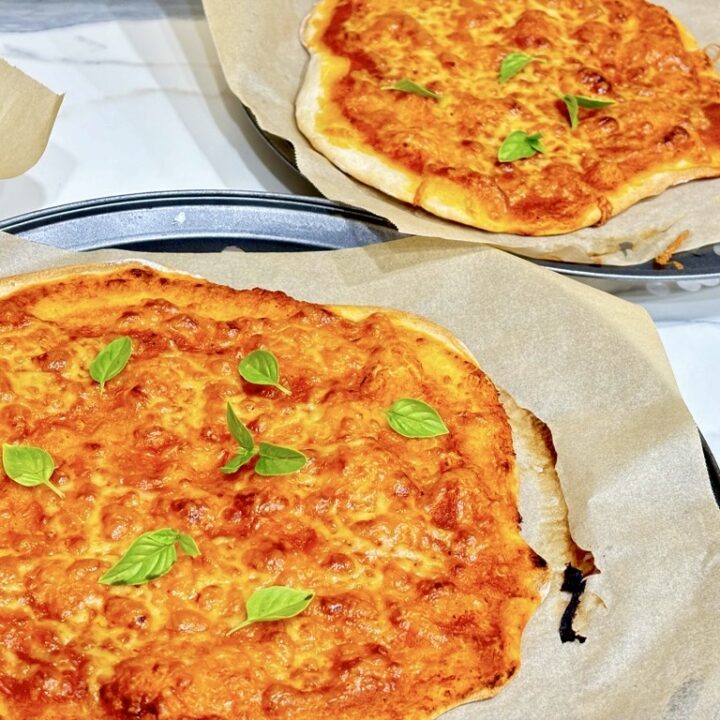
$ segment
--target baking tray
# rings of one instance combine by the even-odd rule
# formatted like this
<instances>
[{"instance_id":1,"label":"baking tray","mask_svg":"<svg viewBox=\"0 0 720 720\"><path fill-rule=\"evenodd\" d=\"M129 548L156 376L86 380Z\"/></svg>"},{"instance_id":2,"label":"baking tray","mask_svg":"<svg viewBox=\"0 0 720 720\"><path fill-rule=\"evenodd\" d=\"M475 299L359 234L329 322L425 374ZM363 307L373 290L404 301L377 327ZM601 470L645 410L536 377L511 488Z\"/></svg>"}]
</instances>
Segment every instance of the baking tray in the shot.
<instances>
[{"instance_id":1,"label":"baking tray","mask_svg":"<svg viewBox=\"0 0 720 720\"><path fill-rule=\"evenodd\" d=\"M248 251L305 251L357 247L400 237L397 231L384 220L362 210L321 199L234 191L172 191L95 199L46 209L0 221L0 230L22 236L33 241L69 250L85 250L102 248L139 246L148 251L205 252L235 247ZM703 437L703 449L714 494L720 506L720 469Z\"/></svg>"},{"instance_id":2,"label":"baking tray","mask_svg":"<svg viewBox=\"0 0 720 720\"><path fill-rule=\"evenodd\" d=\"M144 243L147 249L200 252L235 246L251 251L337 249L361 246L402 237L395 227L385 219L358 208L319 198L239 191L199 190L145 193L96 199L49 208L0 221L1 230L25 236L35 241L63 248L76 250ZM624 268L608 268L540 260L530 260L537 264L612 292L643 291L652 296L664 296L674 291L690 291L720 285L720 250L720 246L679 254L686 266L683 271L655 268L652 263ZM279 147L290 144L280 138L274 138Z\"/></svg>"},{"instance_id":3,"label":"baking tray","mask_svg":"<svg viewBox=\"0 0 720 720\"><path fill-rule=\"evenodd\" d=\"M33 241L69 250L84 250L140 244L147 251L210 252L234 246L249 251L284 251L340 249L367 245L401 237L387 222L364 211L322 199L264 193L232 191L168 191L101 198L48 208L0 221L0 230L22 236Z\"/></svg>"},{"instance_id":4,"label":"baking tray","mask_svg":"<svg viewBox=\"0 0 720 720\"><path fill-rule=\"evenodd\" d=\"M705 287L714 287L720 285L720 243L693 250L674 254L672 259L682 264L682 270L670 265L662 267L651 261L636 265L620 267L581 264L555 261L530 260L560 273L574 277L611 292L622 292L641 290L652 296L664 296L673 290L694 292ZM245 106L246 112L257 132L284 162L299 174L292 144L285 139L265 131L258 123L253 113ZM390 228L394 227L385 219L366 213L377 223L383 223Z\"/></svg>"}]
</instances>

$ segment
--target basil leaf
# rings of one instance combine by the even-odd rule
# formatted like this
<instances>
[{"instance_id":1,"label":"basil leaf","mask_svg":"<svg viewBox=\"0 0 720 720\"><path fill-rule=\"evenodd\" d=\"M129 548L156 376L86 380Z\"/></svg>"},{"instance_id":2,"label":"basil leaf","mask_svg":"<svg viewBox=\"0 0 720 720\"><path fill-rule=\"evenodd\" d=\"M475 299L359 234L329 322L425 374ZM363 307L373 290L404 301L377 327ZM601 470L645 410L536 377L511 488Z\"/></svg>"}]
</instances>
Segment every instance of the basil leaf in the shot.
<instances>
[{"instance_id":1,"label":"basil leaf","mask_svg":"<svg viewBox=\"0 0 720 720\"><path fill-rule=\"evenodd\" d=\"M403 398L394 402L386 412L386 417L391 428L401 435L410 438L428 438L448 434L448 429L439 415L431 406L420 400L408 398Z\"/></svg>"},{"instance_id":2,"label":"basil leaf","mask_svg":"<svg viewBox=\"0 0 720 720\"><path fill-rule=\"evenodd\" d=\"M607 107L616 103L612 100L601 100L578 95L579 96L574 96L577 100L580 107L591 109L597 109Z\"/></svg>"},{"instance_id":3,"label":"basil leaf","mask_svg":"<svg viewBox=\"0 0 720 720\"><path fill-rule=\"evenodd\" d=\"M235 626L227 633L229 635L256 622L267 622L287 619L298 615L308 607L314 596L313 591L299 590L282 586L272 586L256 590L246 602L246 620Z\"/></svg>"},{"instance_id":4,"label":"basil leaf","mask_svg":"<svg viewBox=\"0 0 720 720\"><path fill-rule=\"evenodd\" d=\"M498 153L498 160L501 162L511 162L521 159L531 157L537 153L544 153L545 151L541 141L543 136L539 133L531 135L523 131L513 131L506 139L503 143Z\"/></svg>"},{"instance_id":5,"label":"basil leaf","mask_svg":"<svg viewBox=\"0 0 720 720\"><path fill-rule=\"evenodd\" d=\"M566 95L561 97L562 98L566 106L570 120L571 128L576 129L579 124L579 104L576 96Z\"/></svg>"},{"instance_id":6,"label":"basil leaf","mask_svg":"<svg viewBox=\"0 0 720 720\"><path fill-rule=\"evenodd\" d=\"M3 444L2 453L2 460L4 472L12 480L25 487L32 487L44 484L60 497L64 499L64 493L49 481L55 469L55 463L49 453L42 449L29 446Z\"/></svg>"},{"instance_id":7,"label":"basil leaf","mask_svg":"<svg viewBox=\"0 0 720 720\"><path fill-rule=\"evenodd\" d=\"M195 541L191 536L184 533L179 533L179 537L178 539L180 547L185 554L191 557L196 557L200 555L199 549Z\"/></svg>"},{"instance_id":8,"label":"basil leaf","mask_svg":"<svg viewBox=\"0 0 720 720\"><path fill-rule=\"evenodd\" d=\"M291 474L299 470L306 464L307 460L306 456L302 453L293 449L262 442L259 445L259 458L255 466L255 472L260 475L267 476L275 476Z\"/></svg>"},{"instance_id":9,"label":"basil leaf","mask_svg":"<svg viewBox=\"0 0 720 720\"><path fill-rule=\"evenodd\" d=\"M254 446L254 441L248 429L238 418L230 404L231 403L227 403L227 407L226 414L228 427L232 435L243 450L252 450Z\"/></svg>"},{"instance_id":10,"label":"basil leaf","mask_svg":"<svg viewBox=\"0 0 720 720\"><path fill-rule=\"evenodd\" d=\"M600 100L579 95L559 94L559 96L564 102L568 111L571 127L572 129L576 129L579 125L579 108L596 109L607 107L615 103L611 100Z\"/></svg>"},{"instance_id":11,"label":"basil leaf","mask_svg":"<svg viewBox=\"0 0 720 720\"><path fill-rule=\"evenodd\" d=\"M393 84L383 87L384 90L391 90L418 95L436 100L440 99L441 95L427 88L408 79L401 79Z\"/></svg>"},{"instance_id":12,"label":"basil leaf","mask_svg":"<svg viewBox=\"0 0 720 720\"><path fill-rule=\"evenodd\" d=\"M244 465L251 460L254 456L258 454L258 448L253 448L249 450L243 448L221 468L221 472L225 474L233 474L239 470Z\"/></svg>"},{"instance_id":13,"label":"basil leaf","mask_svg":"<svg viewBox=\"0 0 720 720\"><path fill-rule=\"evenodd\" d=\"M252 384L265 385L273 386L285 394L290 395L291 391L279 383L279 367L277 359L272 352L260 349L252 352L242 359L239 365L238 370L241 376L248 382Z\"/></svg>"},{"instance_id":14,"label":"basil leaf","mask_svg":"<svg viewBox=\"0 0 720 720\"><path fill-rule=\"evenodd\" d=\"M534 57L522 52L514 52L505 56L501 63L499 74L499 82L504 83L521 72L526 66L533 62L545 62L545 60L540 58Z\"/></svg>"},{"instance_id":15,"label":"basil leaf","mask_svg":"<svg viewBox=\"0 0 720 720\"><path fill-rule=\"evenodd\" d=\"M127 364L132 352L132 343L130 338L126 336L122 336L115 339L105 346L98 354L89 366L89 373L94 380L100 384L101 389L104 389L105 383L119 374Z\"/></svg>"},{"instance_id":16,"label":"basil leaf","mask_svg":"<svg viewBox=\"0 0 720 720\"><path fill-rule=\"evenodd\" d=\"M170 570L177 560L175 545L178 541L183 552L194 558L201 553L192 537L173 529L166 528L145 533L136 539L122 557L100 578L99 583L107 585L141 585L164 575Z\"/></svg>"}]
</instances>

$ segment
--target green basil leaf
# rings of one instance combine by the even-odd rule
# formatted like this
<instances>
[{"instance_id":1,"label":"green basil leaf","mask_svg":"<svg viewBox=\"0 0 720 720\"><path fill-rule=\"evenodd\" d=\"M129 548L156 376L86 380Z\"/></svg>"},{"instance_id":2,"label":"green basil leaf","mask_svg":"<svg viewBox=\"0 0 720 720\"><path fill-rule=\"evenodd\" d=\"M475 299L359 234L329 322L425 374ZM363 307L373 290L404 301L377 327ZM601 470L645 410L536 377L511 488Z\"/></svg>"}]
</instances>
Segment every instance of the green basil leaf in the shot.
<instances>
[{"instance_id":1,"label":"green basil leaf","mask_svg":"<svg viewBox=\"0 0 720 720\"><path fill-rule=\"evenodd\" d=\"M537 151L535 152L541 153L545 152L544 148L542 144L542 137L540 133L538 133L528 137L528 141L531 147Z\"/></svg>"},{"instance_id":2,"label":"green basil leaf","mask_svg":"<svg viewBox=\"0 0 720 720\"><path fill-rule=\"evenodd\" d=\"M564 102L568 111L571 127L572 129L576 129L579 125L579 108L596 109L607 107L615 103L611 100L600 100L579 95L561 94L559 96Z\"/></svg>"},{"instance_id":3,"label":"green basil leaf","mask_svg":"<svg viewBox=\"0 0 720 720\"><path fill-rule=\"evenodd\" d=\"M252 352L242 359L239 365L238 370L241 376L248 382L252 384L267 385L273 386L285 394L290 395L291 391L279 383L279 365L277 359L272 352L260 349Z\"/></svg>"},{"instance_id":4,"label":"green basil leaf","mask_svg":"<svg viewBox=\"0 0 720 720\"><path fill-rule=\"evenodd\" d=\"M234 474L243 466L249 462L258 452L258 448L253 448L249 450L242 449L221 468L221 472L225 474Z\"/></svg>"},{"instance_id":5,"label":"green basil leaf","mask_svg":"<svg viewBox=\"0 0 720 720\"><path fill-rule=\"evenodd\" d=\"M544 153L545 151L541 141L543 136L539 133L531 135L523 131L513 131L506 139L503 143L498 153L498 160L501 162L511 162L521 159L531 157L537 153Z\"/></svg>"},{"instance_id":6,"label":"green basil leaf","mask_svg":"<svg viewBox=\"0 0 720 720\"><path fill-rule=\"evenodd\" d=\"M260 475L267 476L275 476L291 474L299 470L306 464L307 460L306 456L302 453L293 449L262 442L259 445L259 458L255 466L255 472Z\"/></svg>"},{"instance_id":7,"label":"green basil leaf","mask_svg":"<svg viewBox=\"0 0 720 720\"><path fill-rule=\"evenodd\" d=\"M574 96L577 100L580 107L591 109L598 109L610 106L616 103L612 100L601 100L578 95L579 96Z\"/></svg>"},{"instance_id":8,"label":"green basil leaf","mask_svg":"<svg viewBox=\"0 0 720 720\"><path fill-rule=\"evenodd\" d=\"M183 552L192 557L197 557L201 553L192 537L173 529L166 528L145 533L136 539L118 562L109 569L99 580L100 584L113 585L141 585L168 573L177 560L175 545L179 542Z\"/></svg>"},{"instance_id":9,"label":"green basil leaf","mask_svg":"<svg viewBox=\"0 0 720 720\"><path fill-rule=\"evenodd\" d=\"M448 429L436 410L426 403L420 400L408 398L403 398L394 402L386 412L386 416L390 427L398 433L409 438L428 438L448 434Z\"/></svg>"},{"instance_id":10,"label":"green basil leaf","mask_svg":"<svg viewBox=\"0 0 720 720\"><path fill-rule=\"evenodd\" d=\"M287 619L298 615L308 607L314 596L313 591L299 590L282 586L272 586L256 590L246 602L246 620L235 626L227 633L229 635L256 622L267 622Z\"/></svg>"},{"instance_id":11,"label":"green basil leaf","mask_svg":"<svg viewBox=\"0 0 720 720\"><path fill-rule=\"evenodd\" d=\"M570 95L562 96L562 97L567 109L572 129L576 129L579 124L579 106L577 97Z\"/></svg>"},{"instance_id":12,"label":"green basil leaf","mask_svg":"<svg viewBox=\"0 0 720 720\"><path fill-rule=\"evenodd\" d=\"M100 384L101 389L104 389L105 383L116 376L124 369L128 362L132 352L132 343L130 338L126 336L122 336L115 339L105 346L98 354L89 366L89 373L94 380Z\"/></svg>"},{"instance_id":13,"label":"green basil leaf","mask_svg":"<svg viewBox=\"0 0 720 720\"><path fill-rule=\"evenodd\" d=\"M499 74L499 82L503 83L520 73L526 66L533 62L545 62L545 60L527 54L522 52L514 52L505 56L501 63Z\"/></svg>"},{"instance_id":14,"label":"green basil leaf","mask_svg":"<svg viewBox=\"0 0 720 720\"><path fill-rule=\"evenodd\" d=\"M384 90L391 90L418 95L436 100L440 99L441 95L427 88L408 79L401 79L393 84L383 87Z\"/></svg>"},{"instance_id":15,"label":"green basil leaf","mask_svg":"<svg viewBox=\"0 0 720 720\"><path fill-rule=\"evenodd\" d=\"M32 487L44 484L60 497L64 499L64 494L49 480L56 468L53 459L47 451L29 446L4 444L2 450L2 459L4 472L12 480L25 487Z\"/></svg>"},{"instance_id":16,"label":"green basil leaf","mask_svg":"<svg viewBox=\"0 0 720 720\"><path fill-rule=\"evenodd\" d=\"M228 427L232 435L242 449L247 450L252 450L254 446L254 441L248 429L238 418L230 404L231 403L227 403L227 407L226 414Z\"/></svg>"},{"instance_id":17,"label":"green basil leaf","mask_svg":"<svg viewBox=\"0 0 720 720\"><path fill-rule=\"evenodd\" d=\"M180 547L185 554L191 557L197 557L201 554L195 540L191 536L184 533L179 533L179 537L178 539Z\"/></svg>"}]
</instances>

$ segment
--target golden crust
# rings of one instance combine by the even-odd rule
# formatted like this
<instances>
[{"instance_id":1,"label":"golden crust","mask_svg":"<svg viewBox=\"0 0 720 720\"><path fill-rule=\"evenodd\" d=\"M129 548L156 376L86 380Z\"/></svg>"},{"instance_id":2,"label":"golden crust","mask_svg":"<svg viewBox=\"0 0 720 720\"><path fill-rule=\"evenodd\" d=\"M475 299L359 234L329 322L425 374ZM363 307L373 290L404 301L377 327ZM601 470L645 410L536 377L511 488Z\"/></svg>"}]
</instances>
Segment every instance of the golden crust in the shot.
<instances>
[{"instance_id":1,"label":"golden crust","mask_svg":"<svg viewBox=\"0 0 720 720\"><path fill-rule=\"evenodd\" d=\"M9 717L32 715L40 720L141 717L168 720L209 717L222 720L259 714L305 720L332 706L343 718L431 718L461 703L494 695L518 668L521 631L538 603L549 572L517 533L516 472L509 422L494 388L465 347L444 329L411 314L374 308L316 306L261 290L236 291L195 278L130 264L61 268L0 281L0 390L0 434L3 440L44 446L57 461L56 480L66 499L6 481L0 484L0 635L9 651L0 670L0 712ZM160 527L174 527L195 536L203 556L180 559L169 574L140 588L104 587L96 580L138 533ZM217 473L233 447L223 419L228 400L258 438L305 450L309 467L293 476L262 479L245 469L231 479ZM290 622L256 625L229 639L224 631L242 617L249 589L270 583L312 587L318 595L308 611ZM386 430L381 411L398 394L425 396L452 428L447 438L407 441ZM238 358L260 344L275 350L292 396L246 386L234 370ZM134 348L129 366L100 393L87 377L87 363L100 344L122 333L132 336ZM511 408L516 442L529 439L520 455L547 478L552 461L529 414Z\"/></svg>"},{"instance_id":2,"label":"golden crust","mask_svg":"<svg viewBox=\"0 0 720 720\"><path fill-rule=\"evenodd\" d=\"M27 273L10 276L0 277L0 297L30 286L61 279L68 279L83 275L100 275L115 271L120 267L129 267L144 268L150 266L146 262L128 261L127 262L84 264L54 267Z\"/></svg>"},{"instance_id":3,"label":"golden crust","mask_svg":"<svg viewBox=\"0 0 720 720\"><path fill-rule=\"evenodd\" d=\"M345 172L368 185L381 189L389 195L405 202L412 203L422 180L419 176L367 149L340 142L323 131L318 121L323 111L323 105L327 100L328 88L332 81L345 73L346 64L333 58L313 53L309 61L304 81L296 102L296 120L300 129L316 149L324 155ZM305 28L313 27L309 22ZM347 128L349 134L351 129Z\"/></svg>"},{"instance_id":4,"label":"golden crust","mask_svg":"<svg viewBox=\"0 0 720 720\"><path fill-rule=\"evenodd\" d=\"M720 175L720 115L714 109L720 102L720 79L688 31L671 15L642 0L623 0L606 4L607 10L565 11L566 26L553 14L527 10L525 3L506 3L498 10L458 3L453 11L463 18L478 14L471 41L459 21L450 43L439 40L443 30L430 4L417 0L412 14L408 5L379 0L363 5L356 26L344 0L321 0L304 23L302 37L311 57L296 103L297 125L313 146L347 174L402 201L418 206L440 217L493 232L539 235L559 234L602 223L631 206L676 184ZM570 132L562 104L554 108L550 90L556 83L563 91L593 96L582 83L591 81L616 104L607 111L583 111L580 130ZM547 154L516 163L510 173L494 160L503 138L513 129L542 130ZM504 54L522 49L546 60L499 90L496 67ZM443 98L440 102L379 90L402 76L423 79L423 71ZM479 112L467 99L452 98L455 92L465 97L468 88L456 81L458 69L473 46L481 48L473 66L481 68L472 84L476 98L490 98ZM646 65L655 74L634 78L640 71L632 67L623 76L621 56L640 57L646 42L656 42L652 54L635 61L641 69ZM497 129L495 133L463 116L463 105ZM580 47L551 39L555 31L580 39ZM405 48L390 27L400 27L414 41ZM612 82L606 81L597 69L613 62ZM335 15L342 16L344 35L332 31ZM348 43L347 55L337 48L338 36ZM638 136L637 125L650 127L647 135ZM515 21L518 30L514 37L508 29ZM439 67L437 57L454 69ZM565 75L556 69L568 63ZM403 66L402 52L409 53Z\"/></svg>"},{"instance_id":5,"label":"golden crust","mask_svg":"<svg viewBox=\"0 0 720 720\"><path fill-rule=\"evenodd\" d=\"M672 170L659 171L643 178L636 182L609 194L608 199L613 209L612 216L616 215L644 199L658 195L673 186L700 179L720 176L720 165L713 166L680 168Z\"/></svg>"}]
</instances>

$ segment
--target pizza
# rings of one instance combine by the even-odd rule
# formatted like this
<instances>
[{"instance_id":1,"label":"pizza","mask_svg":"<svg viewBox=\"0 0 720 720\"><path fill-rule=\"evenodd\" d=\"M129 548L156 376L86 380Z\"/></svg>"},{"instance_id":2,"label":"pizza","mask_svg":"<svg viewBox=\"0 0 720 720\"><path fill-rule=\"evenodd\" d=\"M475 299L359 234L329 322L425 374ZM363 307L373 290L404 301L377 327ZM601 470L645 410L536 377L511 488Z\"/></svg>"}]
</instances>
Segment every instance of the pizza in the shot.
<instances>
[{"instance_id":1,"label":"pizza","mask_svg":"<svg viewBox=\"0 0 720 720\"><path fill-rule=\"evenodd\" d=\"M326 713L349 720L427 720L456 705L496 694L519 669L521 636L550 578L547 563L522 539L517 497L520 470L526 465L554 478L554 462L546 428L497 390L463 345L447 331L417 316L389 309L321 306L262 289L236 290L197 278L132 263L62 269L4 280L0 286L0 425L4 469L0 484L0 715L5 720L125 719L150 720L237 720L262 717L313 720Z\"/></svg>"},{"instance_id":2,"label":"pizza","mask_svg":"<svg viewBox=\"0 0 720 720\"><path fill-rule=\"evenodd\" d=\"M312 56L296 104L297 125L316 149L349 175L394 197L447 219L495 232L537 235L559 234L602 223L632 205L677 183L720 175L720 79L709 58L680 23L663 8L643 0L505 0L499 3L488 0L319 0L303 26L303 41Z\"/></svg>"}]
</instances>

